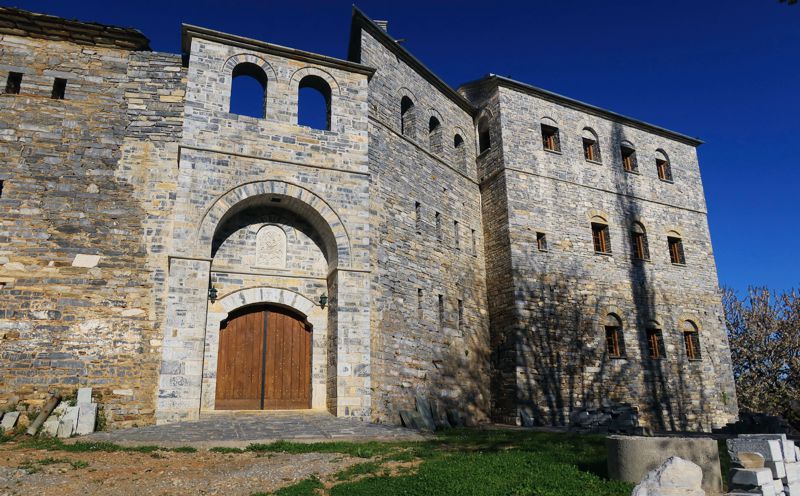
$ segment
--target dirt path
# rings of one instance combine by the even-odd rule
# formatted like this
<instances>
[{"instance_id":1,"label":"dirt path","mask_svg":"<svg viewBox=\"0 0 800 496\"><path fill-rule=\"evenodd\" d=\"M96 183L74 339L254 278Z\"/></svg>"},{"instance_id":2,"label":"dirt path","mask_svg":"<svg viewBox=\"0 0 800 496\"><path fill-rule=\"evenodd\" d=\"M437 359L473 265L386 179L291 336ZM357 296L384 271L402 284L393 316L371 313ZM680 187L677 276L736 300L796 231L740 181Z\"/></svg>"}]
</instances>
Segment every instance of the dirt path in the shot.
<instances>
[{"instance_id":1,"label":"dirt path","mask_svg":"<svg viewBox=\"0 0 800 496\"><path fill-rule=\"evenodd\" d=\"M259 492L269 492L315 475L325 478L364 460L339 454L310 453L306 454L274 454L250 453L226 454L201 451L194 453L180 453L160 451L149 453L125 452L77 453L24 449L10 444L0 447L0 495L53 495L64 496L73 494L88 495L130 495L141 496L191 494L214 495L249 495Z\"/></svg>"}]
</instances>

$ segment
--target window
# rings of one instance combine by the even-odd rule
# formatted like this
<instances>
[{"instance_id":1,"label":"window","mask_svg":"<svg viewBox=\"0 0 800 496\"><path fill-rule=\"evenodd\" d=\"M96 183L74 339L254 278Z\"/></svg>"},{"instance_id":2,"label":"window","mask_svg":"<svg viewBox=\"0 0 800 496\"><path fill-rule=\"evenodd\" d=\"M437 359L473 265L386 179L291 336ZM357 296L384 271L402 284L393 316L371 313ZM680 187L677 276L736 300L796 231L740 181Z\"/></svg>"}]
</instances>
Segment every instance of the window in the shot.
<instances>
[{"instance_id":1,"label":"window","mask_svg":"<svg viewBox=\"0 0 800 496\"><path fill-rule=\"evenodd\" d=\"M698 328L694 322L688 320L683 322L683 336L686 353L689 360L702 360L701 353Z\"/></svg>"},{"instance_id":2,"label":"window","mask_svg":"<svg viewBox=\"0 0 800 496\"><path fill-rule=\"evenodd\" d=\"M542 232L538 232L537 231L536 236L537 247L539 251L546 251L548 250L547 243L546 234Z\"/></svg>"},{"instance_id":3,"label":"window","mask_svg":"<svg viewBox=\"0 0 800 496\"><path fill-rule=\"evenodd\" d=\"M634 259L643 260L649 260L650 257L648 243L645 228L640 222L634 222L632 226L631 233L632 253Z\"/></svg>"},{"instance_id":4,"label":"window","mask_svg":"<svg viewBox=\"0 0 800 496\"><path fill-rule=\"evenodd\" d=\"M635 149L631 146L623 144L620 148L620 151L622 159L623 169L628 172L638 172L638 168L636 158Z\"/></svg>"},{"instance_id":5,"label":"window","mask_svg":"<svg viewBox=\"0 0 800 496\"><path fill-rule=\"evenodd\" d=\"M668 236L668 244L671 262L677 265L685 265L685 259L683 246L681 238L676 236Z\"/></svg>"},{"instance_id":6,"label":"window","mask_svg":"<svg viewBox=\"0 0 800 496\"><path fill-rule=\"evenodd\" d=\"M655 328L650 328L646 330L648 358L653 359L662 359L666 356L662 332L661 329Z\"/></svg>"},{"instance_id":7,"label":"window","mask_svg":"<svg viewBox=\"0 0 800 496\"><path fill-rule=\"evenodd\" d=\"M414 103L407 95L401 98L401 135L414 137Z\"/></svg>"},{"instance_id":8,"label":"window","mask_svg":"<svg viewBox=\"0 0 800 496\"><path fill-rule=\"evenodd\" d=\"M22 78L22 73L16 72L10 72L7 79L6 90L4 91L8 94L19 94L21 86Z\"/></svg>"},{"instance_id":9,"label":"window","mask_svg":"<svg viewBox=\"0 0 800 496\"><path fill-rule=\"evenodd\" d=\"M598 222L592 222L591 226L592 230L594 250L596 253L609 254L611 253L609 229L607 224Z\"/></svg>"},{"instance_id":10,"label":"window","mask_svg":"<svg viewBox=\"0 0 800 496\"><path fill-rule=\"evenodd\" d=\"M417 304L418 314L418 319L421 320L423 319L423 291L421 288L417 290L417 300L418 306Z\"/></svg>"},{"instance_id":11,"label":"window","mask_svg":"<svg viewBox=\"0 0 800 496\"><path fill-rule=\"evenodd\" d=\"M2 198L3 191L4 185L4 180L0 180L0 198Z\"/></svg>"},{"instance_id":12,"label":"window","mask_svg":"<svg viewBox=\"0 0 800 496\"><path fill-rule=\"evenodd\" d=\"M561 151L560 146L559 131L556 127L544 124L541 124L541 129L543 145L544 149L550 151L559 152Z\"/></svg>"},{"instance_id":13,"label":"window","mask_svg":"<svg viewBox=\"0 0 800 496\"><path fill-rule=\"evenodd\" d=\"M234 67L232 74L232 81L229 112L235 114L259 118L264 118L266 109L267 76L263 69L259 66L250 62L242 62Z\"/></svg>"},{"instance_id":14,"label":"window","mask_svg":"<svg viewBox=\"0 0 800 496\"><path fill-rule=\"evenodd\" d=\"M455 164L457 168L465 172L466 172L466 148L464 145L464 141L461 135L455 134L453 142L455 158Z\"/></svg>"},{"instance_id":15,"label":"window","mask_svg":"<svg viewBox=\"0 0 800 496\"><path fill-rule=\"evenodd\" d=\"M67 81L66 79L59 78L55 78L52 90L51 97L53 99L58 99L60 100L65 98L65 92Z\"/></svg>"},{"instance_id":16,"label":"window","mask_svg":"<svg viewBox=\"0 0 800 496\"><path fill-rule=\"evenodd\" d=\"M672 177L671 168L669 160L666 155L662 150L656 150L656 163L657 173L660 180L665 181L672 182Z\"/></svg>"},{"instance_id":17,"label":"window","mask_svg":"<svg viewBox=\"0 0 800 496\"><path fill-rule=\"evenodd\" d=\"M429 147L431 152L435 154L441 154L442 150L442 131L440 122L436 116L431 116L429 122Z\"/></svg>"},{"instance_id":18,"label":"window","mask_svg":"<svg viewBox=\"0 0 800 496\"><path fill-rule=\"evenodd\" d=\"M463 301L462 299L458 299L457 303L458 307L458 320L457 322L458 326L458 330L463 332L464 318L464 306Z\"/></svg>"},{"instance_id":19,"label":"window","mask_svg":"<svg viewBox=\"0 0 800 496\"><path fill-rule=\"evenodd\" d=\"M624 336L622 326L621 319L614 314L609 314L606 318L604 327L605 331L606 344L608 356L611 358L623 358L625 354Z\"/></svg>"},{"instance_id":20,"label":"window","mask_svg":"<svg viewBox=\"0 0 800 496\"><path fill-rule=\"evenodd\" d=\"M585 160L595 162L601 162L600 150L597 137L592 129L586 128L583 131L583 148Z\"/></svg>"},{"instance_id":21,"label":"window","mask_svg":"<svg viewBox=\"0 0 800 496\"><path fill-rule=\"evenodd\" d=\"M472 228L471 233L471 249L472 255L477 255L477 245L476 230Z\"/></svg>"},{"instance_id":22,"label":"window","mask_svg":"<svg viewBox=\"0 0 800 496\"><path fill-rule=\"evenodd\" d=\"M488 117L485 115L478 120L478 127L479 153L482 153L491 148L491 141L489 124Z\"/></svg>"},{"instance_id":23,"label":"window","mask_svg":"<svg viewBox=\"0 0 800 496\"><path fill-rule=\"evenodd\" d=\"M444 326L445 315L444 300L444 296L440 294L438 297L438 325L440 332Z\"/></svg>"},{"instance_id":24,"label":"window","mask_svg":"<svg viewBox=\"0 0 800 496\"><path fill-rule=\"evenodd\" d=\"M460 238L459 227L459 223L458 221L454 221L454 245L457 250L460 250Z\"/></svg>"},{"instance_id":25,"label":"window","mask_svg":"<svg viewBox=\"0 0 800 496\"><path fill-rule=\"evenodd\" d=\"M439 212L435 212L435 218L436 236L438 241L441 242L442 240L441 217L441 216Z\"/></svg>"},{"instance_id":26,"label":"window","mask_svg":"<svg viewBox=\"0 0 800 496\"><path fill-rule=\"evenodd\" d=\"M298 124L300 125L322 130L330 130L331 126L331 89L327 81L321 77L316 75L307 75L300 80L298 88Z\"/></svg>"},{"instance_id":27,"label":"window","mask_svg":"<svg viewBox=\"0 0 800 496\"><path fill-rule=\"evenodd\" d=\"M417 234L421 233L421 206L420 202L415 202L415 227Z\"/></svg>"}]
</instances>

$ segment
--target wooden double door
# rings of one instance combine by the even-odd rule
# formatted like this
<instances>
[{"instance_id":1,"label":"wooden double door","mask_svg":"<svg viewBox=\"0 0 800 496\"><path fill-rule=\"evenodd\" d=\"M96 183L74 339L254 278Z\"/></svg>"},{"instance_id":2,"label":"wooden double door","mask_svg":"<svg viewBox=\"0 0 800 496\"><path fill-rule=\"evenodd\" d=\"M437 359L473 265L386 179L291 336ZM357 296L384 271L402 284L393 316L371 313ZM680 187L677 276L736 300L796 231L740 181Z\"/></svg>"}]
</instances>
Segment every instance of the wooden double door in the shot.
<instances>
[{"instance_id":1,"label":"wooden double door","mask_svg":"<svg viewBox=\"0 0 800 496\"><path fill-rule=\"evenodd\" d=\"M215 410L263 410L306 409L311 407L311 328L302 319L287 310L277 307L258 307L245 309L231 314L221 327L219 337Z\"/></svg>"}]
</instances>

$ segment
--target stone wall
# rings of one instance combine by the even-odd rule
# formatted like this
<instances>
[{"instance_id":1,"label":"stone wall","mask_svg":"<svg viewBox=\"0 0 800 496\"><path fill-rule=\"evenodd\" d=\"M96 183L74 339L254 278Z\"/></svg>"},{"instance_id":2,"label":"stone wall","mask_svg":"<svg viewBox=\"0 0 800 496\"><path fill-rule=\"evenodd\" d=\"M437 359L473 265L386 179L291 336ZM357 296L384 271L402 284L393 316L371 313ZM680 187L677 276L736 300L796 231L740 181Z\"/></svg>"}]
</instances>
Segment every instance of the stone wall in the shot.
<instances>
[{"instance_id":1,"label":"stone wall","mask_svg":"<svg viewBox=\"0 0 800 496\"><path fill-rule=\"evenodd\" d=\"M5 81L10 71L23 73L20 95L0 94L2 112L0 154L5 165L0 174L4 184L0 205L0 329L0 402L17 396L28 408L38 408L51 390L69 394L81 386L91 386L100 397L109 421L118 426L149 422L154 410L153 386L158 374L159 330L154 289L157 283L148 267L151 262L143 234L150 207L139 201L141 194L135 175L143 173L141 169L125 174L118 167L130 128L149 119L128 105L132 96L154 94L180 84L180 58L32 38L3 35L0 80ZM171 78L136 79L146 73L151 64L176 67ZM165 139L174 140L159 113L151 104L150 127L159 127ZM64 100L50 99L55 77L68 80ZM140 139L146 140L146 126L140 127Z\"/></svg>"},{"instance_id":2,"label":"stone wall","mask_svg":"<svg viewBox=\"0 0 800 496\"><path fill-rule=\"evenodd\" d=\"M374 395L373 419L397 424L399 409L413 409L415 391L430 395L449 407L464 410L474 422L487 419L489 410L488 325L484 265L484 248L480 198L474 166L475 148L471 113L442 92L389 48L394 42L363 30L360 34L360 61L377 69L370 82L370 152L372 239L377 248L373 259L372 350ZM401 128L401 100L405 96L413 101L414 107L406 116L405 130ZM433 137L429 136L429 123L432 116L441 122ZM454 148L455 134L464 138L463 148Z\"/></svg>"}]
</instances>

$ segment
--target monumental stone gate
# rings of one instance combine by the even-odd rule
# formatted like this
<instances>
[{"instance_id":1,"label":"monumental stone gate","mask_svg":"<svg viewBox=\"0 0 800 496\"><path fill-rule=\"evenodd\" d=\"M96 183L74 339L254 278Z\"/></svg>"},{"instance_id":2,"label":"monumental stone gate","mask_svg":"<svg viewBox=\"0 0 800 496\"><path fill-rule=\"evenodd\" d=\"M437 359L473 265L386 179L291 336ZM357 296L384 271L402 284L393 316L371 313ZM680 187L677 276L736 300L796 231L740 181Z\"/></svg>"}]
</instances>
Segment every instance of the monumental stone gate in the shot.
<instances>
[{"instance_id":1,"label":"monumental stone gate","mask_svg":"<svg viewBox=\"0 0 800 496\"><path fill-rule=\"evenodd\" d=\"M212 410L316 409L377 422L399 423L399 410L413 408L415 395L426 395L444 408L461 410L470 422L566 424L572 411L609 401L631 403L654 430L709 429L737 417L737 405L696 149L699 140L494 74L452 89L389 35L386 22L374 22L354 7L347 61L194 26L182 25L182 54L154 53L141 32L0 7L0 159L0 408L13 403L34 410L55 390L67 395L80 386L93 387L112 427L190 420ZM230 112L237 78L250 78L259 88L256 116ZM322 125L305 126L300 108L309 90L322 102Z\"/></svg>"}]
</instances>

